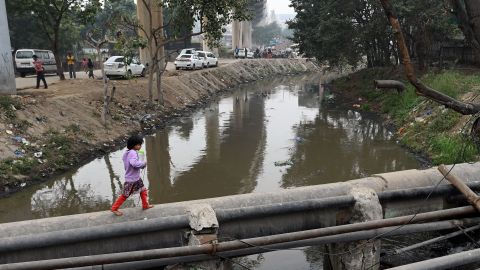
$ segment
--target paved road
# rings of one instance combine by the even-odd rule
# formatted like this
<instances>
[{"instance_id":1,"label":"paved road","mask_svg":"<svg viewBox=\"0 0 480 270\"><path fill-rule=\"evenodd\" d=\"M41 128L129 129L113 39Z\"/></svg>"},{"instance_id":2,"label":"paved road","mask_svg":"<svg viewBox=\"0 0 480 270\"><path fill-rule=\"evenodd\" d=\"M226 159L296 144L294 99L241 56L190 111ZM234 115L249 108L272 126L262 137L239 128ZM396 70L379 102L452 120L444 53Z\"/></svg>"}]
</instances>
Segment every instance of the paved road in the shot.
<instances>
[{"instance_id":1,"label":"paved road","mask_svg":"<svg viewBox=\"0 0 480 270\"><path fill-rule=\"evenodd\" d=\"M31 75L24 78L18 77L16 79L16 85L17 89L35 88L36 84L36 75ZM59 81L59 77L56 75L46 75L46 80L48 85L54 84ZM222 59L218 61L220 66L226 65L236 61L240 61L242 60L230 59ZM76 74L77 78L82 79L88 79L88 75L84 72L77 72ZM167 66L167 71L175 71L175 67L173 63L169 62ZM93 74L97 77L101 77L101 70L95 70ZM69 76L68 72L63 73L68 81ZM41 82L39 87L43 87L43 83Z\"/></svg>"},{"instance_id":2,"label":"paved road","mask_svg":"<svg viewBox=\"0 0 480 270\"><path fill-rule=\"evenodd\" d=\"M29 76L24 77L26 78L17 77L16 80L16 85L17 89L34 88L36 85L36 77L35 75L31 75ZM58 76L53 74L51 76L50 74L45 76L48 85L53 84L59 81L59 77ZM87 79L89 75L84 72L77 72L76 75L77 78ZM101 71L99 70L95 70L94 73L95 76L101 76ZM68 80L69 76L68 72L64 73L66 79ZM43 83L41 81L40 83L40 87L43 87Z\"/></svg>"}]
</instances>

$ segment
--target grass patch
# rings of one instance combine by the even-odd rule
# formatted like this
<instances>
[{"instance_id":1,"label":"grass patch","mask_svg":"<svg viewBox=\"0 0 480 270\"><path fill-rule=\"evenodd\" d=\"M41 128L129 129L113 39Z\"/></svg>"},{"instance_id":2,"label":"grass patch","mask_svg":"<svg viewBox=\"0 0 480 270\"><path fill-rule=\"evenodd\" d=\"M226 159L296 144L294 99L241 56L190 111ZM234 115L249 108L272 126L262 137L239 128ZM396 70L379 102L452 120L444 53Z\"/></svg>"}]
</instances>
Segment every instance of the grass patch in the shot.
<instances>
[{"instance_id":1,"label":"grass patch","mask_svg":"<svg viewBox=\"0 0 480 270\"><path fill-rule=\"evenodd\" d=\"M414 108L423 100L415 94L415 91L412 86L408 86L403 92L399 94L391 92L383 96L383 100L381 102L382 106L382 112L390 115L396 125L402 125L412 110Z\"/></svg>"},{"instance_id":2,"label":"grass patch","mask_svg":"<svg viewBox=\"0 0 480 270\"><path fill-rule=\"evenodd\" d=\"M458 135L449 136L445 135L440 135L435 137L432 141L431 146L431 156L433 164L449 164L465 162L470 161L476 158L478 154L478 149L474 143L467 138L462 138L462 136Z\"/></svg>"},{"instance_id":3,"label":"grass patch","mask_svg":"<svg viewBox=\"0 0 480 270\"><path fill-rule=\"evenodd\" d=\"M0 95L0 109L4 112L8 119L12 119L16 118L16 115L15 110L17 109L21 109L21 103L16 100L10 96L4 95Z\"/></svg>"}]
</instances>

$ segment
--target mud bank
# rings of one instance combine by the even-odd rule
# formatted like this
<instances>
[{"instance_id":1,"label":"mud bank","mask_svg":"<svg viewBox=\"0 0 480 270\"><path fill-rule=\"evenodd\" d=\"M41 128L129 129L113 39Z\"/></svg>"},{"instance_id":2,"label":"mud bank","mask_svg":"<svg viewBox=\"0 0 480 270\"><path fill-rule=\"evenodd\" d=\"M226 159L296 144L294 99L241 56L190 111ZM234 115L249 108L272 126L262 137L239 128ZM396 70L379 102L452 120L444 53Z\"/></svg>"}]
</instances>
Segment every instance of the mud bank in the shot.
<instances>
[{"instance_id":1,"label":"mud bank","mask_svg":"<svg viewBox=\"0 0 480 270\"><path fill-rule=\"evenodd\" d=\"M116 89L114 100L110 107L110 117L107 128L103 127L100 117L103 97L103 86L101 80L68 80L57 83L44 90L27 89L20 91L17 96L0 96L0 196L4 196L37 182L81 164L106 152L122 147L126 138L133 133L147 133L161 126L171 118L186 114L203 105L216 95L243 83L270 78L277 75L285 75L319 71L318 67L311 62L300 59L266 59L262 60L241 60L221 67L191 72L168 72L162 79L162 84L165 102L164 106L148 105L147 79L139 78L128 80L111 80Z\"/></svg>"}]
</instances>

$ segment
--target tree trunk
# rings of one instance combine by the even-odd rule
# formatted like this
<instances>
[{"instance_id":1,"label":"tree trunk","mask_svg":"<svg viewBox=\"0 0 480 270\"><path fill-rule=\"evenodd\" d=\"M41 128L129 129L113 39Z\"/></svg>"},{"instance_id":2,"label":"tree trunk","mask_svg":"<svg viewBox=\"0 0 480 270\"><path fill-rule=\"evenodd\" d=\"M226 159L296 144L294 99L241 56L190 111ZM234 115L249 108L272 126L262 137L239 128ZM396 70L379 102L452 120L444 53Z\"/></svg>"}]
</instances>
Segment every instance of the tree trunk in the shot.
<instances>
[{"instance_id":1,"label":"tree trunk","mask_svg":"<svg viewBox=\"0 0 480 270\"><path fill-rule=\"evenodd\" d=\"M154 66L154 64L151 60L151 64L149 66L148 86L148 90L149 102L152 102L153 100L153 95L152 91L153 87L153 80L155 71Z\"/></svg>"},{"instance_id":2,"label":"tree trunk","mask_svg":"<svg viewBox=\"0 0 480 270\"><path fill-rule=\"evenodd\" d=\"M475 55L475 61L479 66L480 64L480 0L465 0L468 15L470 19L469 22L474 34L474 39L477 41L474 43L479 45L477 46L473 46L474 51Z\"/></svg>"},{"instance_id":3,"label":"tree trunk","mask_svg":"<svg viewBox=\"0 0 480 270\"><path fill-rule=\"evenodd\" d=\"M480 66L480 0L452 0L453 9L458 21L458 25L464 34L467 40L472 47L474 51L476 63Z\"/></svg>"},{"instance_id":4,"label":"tree trunk","mask_svg":"<svg viewBox=\"0 0 480 270\"><path fill-rule=\"evenodd\" d=\"M63 70L62 58L60 57L58 45L59 41L59 29L55 29L54 31L53 50L53 51L55 58L57 70L57 75L59 76L60 80L65 80L65 78Z\"/></svg>"},{"instance_id":5,"label":"tree trunk","mask_svg":"<svg viewBox=\"0 0 480 270\"><path fill-rule=\"evenodd\" d=\"M161 78L163 73L163 67L158 66L160 67L159 68L156 73L156 77L157 95L157 100L158 104L163 105L164 105L163 92L162 93ZM161 68L162 70L160 70Z\"/></svg>"},{"instance_id":6,"label":"tree trunk","mask_svg":"<svg viewBox=\"0 0 480 270\"><path fill-rule=\"evenodd\" d=\"M163 107L164 103L163 94L162 90L161 81L161 77L166 67L165 62L167 61L165 57L164 44L163 46L164 40L163 29L162 29L158 43L160 47L158 48L157 49L157 82L157 96L158 104L162 105ZM163 21L163 8L160 6L158 10L159 15L159 26L163 26L164 22Z\"/></svg>"},{"instance_id":7,"label":"tree trunk","mask_svg":"<svg viewBox=\"0 0 480 270\"><path fill-rule=\"evenodd\" d=\"M101 119L103 124L105 128L107 127L107 123L108 109L109 104L108 89L108 79L106 75L105 74L103 63L100 63L101 67L102 76L103 84L103 103Z\"/></svg>"}]
</instances>

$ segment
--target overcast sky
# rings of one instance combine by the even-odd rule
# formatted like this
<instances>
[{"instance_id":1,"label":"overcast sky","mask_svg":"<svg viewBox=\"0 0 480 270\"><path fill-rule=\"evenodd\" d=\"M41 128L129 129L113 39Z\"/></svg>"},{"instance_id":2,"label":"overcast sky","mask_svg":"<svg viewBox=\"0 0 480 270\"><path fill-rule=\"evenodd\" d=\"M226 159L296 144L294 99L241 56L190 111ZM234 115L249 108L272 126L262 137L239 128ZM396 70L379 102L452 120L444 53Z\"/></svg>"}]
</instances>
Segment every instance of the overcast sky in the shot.
<instances>
[{"instance_id":1,"label":"overcast sky","mask_svg":"<svg viewBox=\"0 0 480 270\"><path fill-rule=\"evenodd\" d=\"M294 12L293 8L289 7L290 1L291 0L267 0L268 8L268 10L275 10L275 13L278 14L293 14Z\"/></svg>"}]
</instances>

